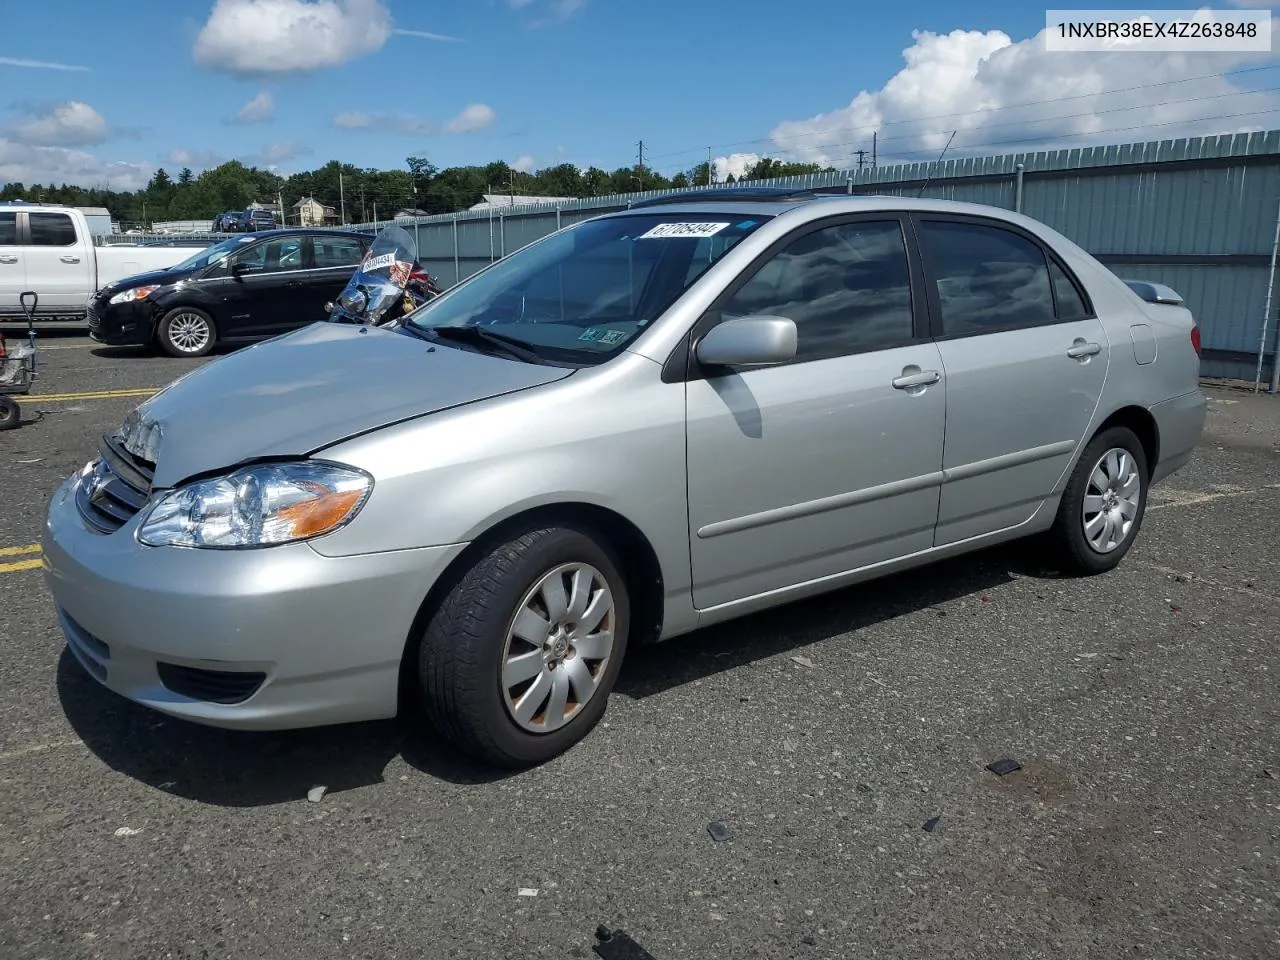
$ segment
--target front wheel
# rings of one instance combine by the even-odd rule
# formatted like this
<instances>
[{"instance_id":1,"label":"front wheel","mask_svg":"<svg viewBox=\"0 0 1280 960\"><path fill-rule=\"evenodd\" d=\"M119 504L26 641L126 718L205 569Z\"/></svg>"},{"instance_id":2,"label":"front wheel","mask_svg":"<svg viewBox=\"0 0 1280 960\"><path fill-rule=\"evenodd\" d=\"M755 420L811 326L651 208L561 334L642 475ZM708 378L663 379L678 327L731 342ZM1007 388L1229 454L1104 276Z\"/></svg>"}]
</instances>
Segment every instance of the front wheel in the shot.
<instances>
[{"instance_id":1,"label":"front wheel","mask_svg":"<svg viewBox=\"0 0 1280 960\"><path fill-rule=\"evenodd\" d=\"M1149 469L1144 448L1136 435L1126 427L1112 427L1098 434L1085 449L1066 487L1050 537L1060 558L1072 571L1083 574L1102 573L1115 568L1131 548L1139 532L1145 514Z\"/></svg>"},{"instance_id":2,"label":"front wheel","mask_svg":"<svg viewBox=\"0 0 1280 960\"><path fill-rule=\"evenodd\" d=\"M547 527L527 531L484 553L450 586L432 616L420 643L418 670L427 713L438 730L460 749L488 762L505 767L535 766L564 752L588 734L603 715L625 651L629 621L629 601L625 583L609 548L585 531L565 527Z\"/></svg>"},{"instance_id":3,"label":"front wheel","mask_svg":"<svg viewBox=\"0 0 1280 960\"><path fill-rule=\"evenodd\" d=\"M163 350L171 356L188 358L201 357L209 353L216 341L216 327L211 316L202 310L191 307L177 307L166 314L159 323L156 336L157 341Z\"/></svg>"}]
</instances>

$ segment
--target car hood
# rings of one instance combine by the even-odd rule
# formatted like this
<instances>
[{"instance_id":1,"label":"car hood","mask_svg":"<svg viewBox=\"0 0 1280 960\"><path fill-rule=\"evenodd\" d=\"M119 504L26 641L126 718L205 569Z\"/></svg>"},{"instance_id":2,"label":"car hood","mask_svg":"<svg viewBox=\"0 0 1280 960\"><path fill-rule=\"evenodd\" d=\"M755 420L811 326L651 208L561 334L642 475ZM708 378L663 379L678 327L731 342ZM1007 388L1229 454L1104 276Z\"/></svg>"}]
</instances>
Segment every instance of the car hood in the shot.
<instances>
[{"instance_id":1,"label":"car hood","mask_svg":"<svg viewBox=\"0 0 1280 960\"><path fill-rule=\"evenodd\" d=\"M99 297L107 296L136 287L153 284L162 285L175 284L193 275L196 271L191 269L177 270L169 268L133 275L117 280L103 287L98 293Z\"/></svg>"},{"instance_id":2,"label":"car hood","mask_svg":"<svg viewBox=\"0 0 1280 960\"><path fill-rule=\"evenodd\" d=\"M390 424L563 379L574 372L570 369L525 363L425 341L381 328L321 322L217 359L185 375L142 403L129 417L126 444L137 455L156 463L154 486L168 487L196 475L267 457L302 456L361 433Z\"/></svg>"}]
</instances>

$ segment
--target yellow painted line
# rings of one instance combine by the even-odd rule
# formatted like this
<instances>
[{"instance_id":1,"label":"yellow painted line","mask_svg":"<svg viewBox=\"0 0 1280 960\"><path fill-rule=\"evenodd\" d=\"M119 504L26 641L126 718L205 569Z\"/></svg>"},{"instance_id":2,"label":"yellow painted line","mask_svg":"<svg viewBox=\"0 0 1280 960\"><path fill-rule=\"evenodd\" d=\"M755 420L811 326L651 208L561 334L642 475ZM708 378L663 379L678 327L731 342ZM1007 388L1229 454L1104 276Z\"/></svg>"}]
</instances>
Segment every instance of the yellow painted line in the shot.
<instances>
[{"instance_id":1,"label":"yellow painted line","mask_svg":"<svg viewBox=\"0 0 1280 960\"><path fill-rule=\"evenodd\" d=\"M94 343L76 344L61 344L49 346L37 341L37 351L41 352L57 350L84 349L99 346L106 346L103 344Z\"/></svg>"},{"instance_id":2,"label":"yellow painted line","mask_svg":"<svg viewBox=\"0 0 1280 960\"><path fill-rule=\"evenodd\" d=\"M36 554L41 553L41 546L38 544L30 544L28 545L9 547L0 547L0 557L17 556Z\"/></svg>"},{"instance_id":3,"label":"yellow painted line","mask_svg":"<svg viewBox=\"0 0 1280 960\"><path fill-rule=\"evenodd\" d=\"M34 559L8 563L0 563L0 574L9 573L39 569L43 563L43 559Z\"/></svg>"},{"instance_id":4,"label":"yellow painted line","mask_svg":"<svg viewBox=\"0 0 1280 960\"><path fill-rule=\"evenodd\" d=\"M67 401L109 399L151 396L161 388L139 388L131 389L92 391L73 393L38 395L34 394L21 398L19 402L35 403L46 402L62 402Z\"/></svg>"}]
</instances>

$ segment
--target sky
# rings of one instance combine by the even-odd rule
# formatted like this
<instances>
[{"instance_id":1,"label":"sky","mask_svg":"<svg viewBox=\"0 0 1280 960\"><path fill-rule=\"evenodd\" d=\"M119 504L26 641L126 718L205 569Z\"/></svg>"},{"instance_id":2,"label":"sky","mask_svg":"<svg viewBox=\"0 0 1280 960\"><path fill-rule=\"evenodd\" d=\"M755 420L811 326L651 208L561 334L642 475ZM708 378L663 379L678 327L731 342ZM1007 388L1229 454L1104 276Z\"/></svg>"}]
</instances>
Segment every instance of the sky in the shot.
<instances>
[{"instance_id":1,"label":"sky","mask_svg":"<svg viewBox=\"0 0 1280 960\"><path fill-rule=\"evenodd\" d=\"M1045 9L1022 0L923 0L881 4L805 0L802 8L748 0L730 6L653 0L261 0L61 0L55 10L33 0L0 0L0 182L64 182L129 190L144 186L157 168L201 170L233 158L288 174L336 159L362 167L403 168L406 156L425 156L439 167L501 160L526 171L566 162L609 169L636 164L642 140L645 165L670 176L714 156L718 174L738 173L761 155L854 168L876 132L879 163L987 154L1280 128L1280 57L1271 53L1047 52L1042 37ZM1218 0L1212 7L1280 8L1280 0ZM1163 2L1158 8L1194 10L1196 5Z\"/></svg>"}]
</instances>

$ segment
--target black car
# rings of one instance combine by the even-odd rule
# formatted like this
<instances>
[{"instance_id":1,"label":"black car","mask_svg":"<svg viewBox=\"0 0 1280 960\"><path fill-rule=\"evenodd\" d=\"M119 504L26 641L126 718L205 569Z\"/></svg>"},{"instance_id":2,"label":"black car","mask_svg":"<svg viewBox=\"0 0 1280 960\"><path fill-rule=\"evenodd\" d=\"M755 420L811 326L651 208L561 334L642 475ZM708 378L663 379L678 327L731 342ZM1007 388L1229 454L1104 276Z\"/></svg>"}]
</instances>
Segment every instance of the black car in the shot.
<instances>
[{"instance_id":1,"label":"black car","mask_svg":"<svg viewBox=\"0 0 1280 960\"><path fill-rule=\"evenodd\" d=\"M274 216L270 211L256 208L242 211L233 214L229 217L226 227L229 232L253 232L273 229L278 226Z\"/></svg>"},{"instance_id":2,"label":"black car","mask_svg":"<svg viewBox=\"0 0 1280 960\"><path fill-rule=\"evenodd\" d=\"M325 304L339 295L368 250L373 238L364 233L315 229L286 229L245 234L226 239L166 270L126 278L100 290L87 305L90 338L109 345L157 345L172 356L195 357L206 355L218 342L245 342L272 337L326 318Z\"/></svg>"}]
</instances>

